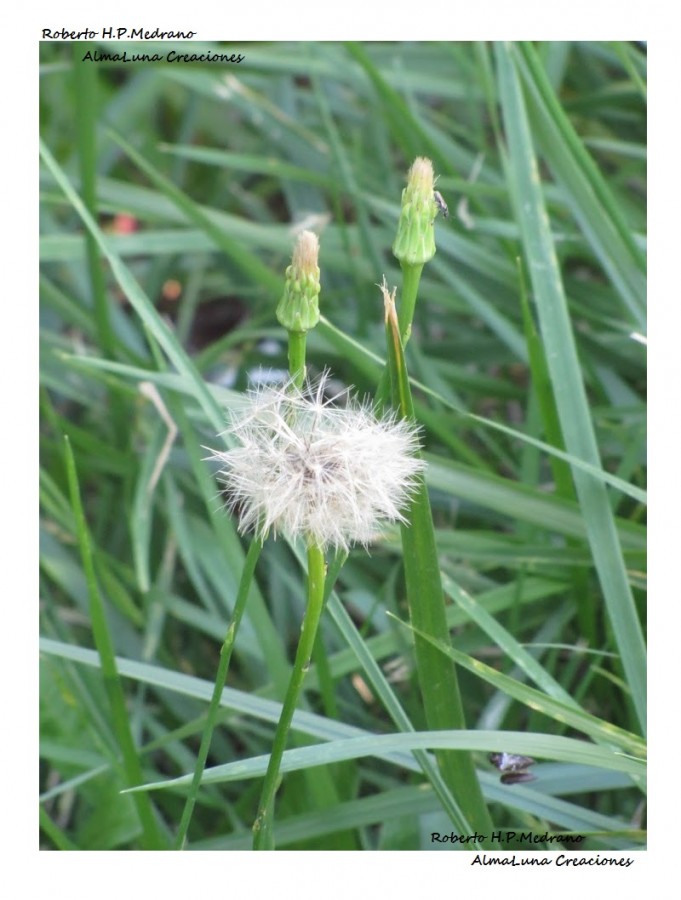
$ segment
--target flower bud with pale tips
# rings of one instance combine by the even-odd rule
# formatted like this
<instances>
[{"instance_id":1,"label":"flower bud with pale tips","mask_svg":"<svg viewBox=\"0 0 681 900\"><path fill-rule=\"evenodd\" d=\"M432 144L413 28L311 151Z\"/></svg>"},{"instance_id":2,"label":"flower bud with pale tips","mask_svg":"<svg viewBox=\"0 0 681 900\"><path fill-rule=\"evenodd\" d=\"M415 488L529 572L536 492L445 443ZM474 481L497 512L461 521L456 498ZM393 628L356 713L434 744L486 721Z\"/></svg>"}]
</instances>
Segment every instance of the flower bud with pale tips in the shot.
<instances>
[{"instance_id":1,"label":"flower bud with pale tips","mask_svg":"<svg viewBox=\"0 0 681 900\"><path fill-rule=\"evenodd\" d=\"M433 166L431 160L424 157L417 157L408 172L407 186L402 193L402 202L396 238L393 244L393 254L404 265L423 265L434 256L436 249L433 223L439 208L435 200Z\"/></svg>"},{"instance_id":2,"label":"flower bud with pale tips","mask_svg":"<svg viewBox=\"0 0 681 900\"><path fill-rule=\"evenodd\" d=\"M291 265L286 269L284 293L277 307L276 313L278 321L288 332L305 333L315 327L319 320L320 270L318 264L319 240L313 232L303 231L299 236L294 248Z\"/></svg>"}]
</instances>

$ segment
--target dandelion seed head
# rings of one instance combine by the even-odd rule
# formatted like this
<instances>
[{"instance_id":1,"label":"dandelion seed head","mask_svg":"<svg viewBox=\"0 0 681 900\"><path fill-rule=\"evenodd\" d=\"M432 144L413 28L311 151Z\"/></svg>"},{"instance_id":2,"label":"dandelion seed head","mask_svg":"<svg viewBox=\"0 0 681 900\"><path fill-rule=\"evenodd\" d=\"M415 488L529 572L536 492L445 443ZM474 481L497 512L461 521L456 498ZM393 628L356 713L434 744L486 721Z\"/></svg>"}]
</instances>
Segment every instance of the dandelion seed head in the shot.
<instances>
[{"instance_id":1,"label":"dandelion seed head","mask_svg":"<svg viewBox=\"0 0 681 900\"><path fill-rule=\"evenodd\" d=\"M301 391L291 381L282 387L262 387L248 394L243 405L232 413L229 432L236 440L236 448L212 455L222 466L220 473L231 508L239 513L239 531L255 533L261 540L269 533L303 537L322 548L335 547L346 550L354 543L369 544L385 522L405 522L403 511L414 491L425 464L418 456L418 429L413 423L390 414L379 418L371 402L349 398L344 406L337 404L338 397L325 400L328 372L316 382L306 384Z\"/></svg>"}]
</instances>

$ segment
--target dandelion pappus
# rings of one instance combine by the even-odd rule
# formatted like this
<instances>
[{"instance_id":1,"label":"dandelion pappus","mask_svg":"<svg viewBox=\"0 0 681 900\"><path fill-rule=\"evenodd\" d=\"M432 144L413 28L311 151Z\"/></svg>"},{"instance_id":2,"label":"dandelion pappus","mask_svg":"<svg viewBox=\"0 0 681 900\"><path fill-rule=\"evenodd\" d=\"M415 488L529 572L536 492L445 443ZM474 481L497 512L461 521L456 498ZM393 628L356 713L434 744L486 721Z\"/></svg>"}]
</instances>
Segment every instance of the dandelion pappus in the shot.
<instances>
[{"instance_id":1,"label":"dandelion pappus","mask_svg":"<svg viewBox=\"0 0 681 900\"><path fill-rule=\"evenodd\" d=\"M223 464L219 476L225 486L231 509L239 509L239 531L253 531L260 540L270 533L305 537L322 550L331 547L347 550L353 543L370 544L386 522L405 522L404 509L415 490L425 463L418 457L418 431L409 421L381 415L371 403L350 396L344 407L324 398L330 375L326 372L316 381L299 387L292 380L280 388L262 388L250 394L242 408L232 411L229 433L236 439L236 446L227 451L214 451L212 458Z\"/></svg>"}]
</instances>

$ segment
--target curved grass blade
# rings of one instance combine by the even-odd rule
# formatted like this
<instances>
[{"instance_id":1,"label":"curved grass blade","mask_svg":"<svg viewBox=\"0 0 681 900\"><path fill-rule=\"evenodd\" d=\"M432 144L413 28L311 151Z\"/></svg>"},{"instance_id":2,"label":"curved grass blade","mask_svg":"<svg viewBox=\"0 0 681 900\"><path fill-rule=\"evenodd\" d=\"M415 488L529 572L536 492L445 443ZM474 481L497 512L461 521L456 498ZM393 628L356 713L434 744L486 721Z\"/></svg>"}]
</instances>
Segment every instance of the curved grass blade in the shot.
<instances>
[{"instance_id":1,"label":"curved grass blade","mask_svg":"<svg viewBox=\"0 0 681 900\"><path fill-rule=\"evenodd\" d=\"M387 753L399 750L412 752L419 749L494 752L502 745L506 752L595 767L623 773L638 779L645 777L646 767L644 761L588 742L560 736L528 732L455 730L373 735L334 741L286 751L282 757L281 774L323 765L370 756L385 757ZM219 766L206 770L202 784L212 784L257 778L265 774L269 756L264 755ZM166 789L189 783L191 775L128 789L126 793Z\"/></svg>"}]
</instances>

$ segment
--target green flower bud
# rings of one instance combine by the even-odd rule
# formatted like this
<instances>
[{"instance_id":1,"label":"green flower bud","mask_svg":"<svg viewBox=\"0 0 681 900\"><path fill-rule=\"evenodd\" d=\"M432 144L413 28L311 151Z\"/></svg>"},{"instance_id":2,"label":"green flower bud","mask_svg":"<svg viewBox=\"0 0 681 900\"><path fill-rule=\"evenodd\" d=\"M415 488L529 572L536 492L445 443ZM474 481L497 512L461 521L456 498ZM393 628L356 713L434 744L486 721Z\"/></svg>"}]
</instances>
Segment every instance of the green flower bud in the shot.
<instances>
[{"instance_id":1,"label":"green flower bud","mask_svg":"<svg viewBox=\"0 0 681 900\"><path fill-rule=\"evenodd\" d=\"M319 241L315 234L305 230L299 236L293 252L292 263L287 269L284 293L277 307L276 313L279 322L287 331L304 334L317 324L320 317L318 299L320 288L320 271L318 264Z\"/></svg>"},{"instance_id":2,"label":"green flower bud","mask_svg":"<svg viewBox=\"0 0 681 900\"><path fill-rule=\"evenodd\" d=\"M396 237L392 248L394 256L403 264L422 265L429 261L435 254L434 222L438 209L434 196L434 176L432 162L425 157L418 157L413 163L409 172L407 186L402 193L402 204Z\"/></svg>"}]
</instances>

